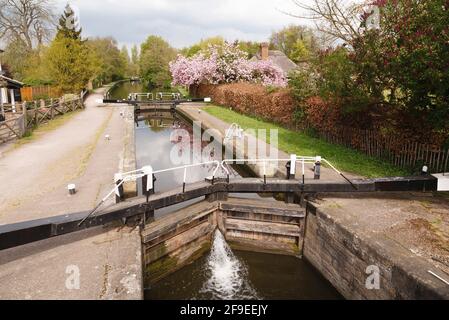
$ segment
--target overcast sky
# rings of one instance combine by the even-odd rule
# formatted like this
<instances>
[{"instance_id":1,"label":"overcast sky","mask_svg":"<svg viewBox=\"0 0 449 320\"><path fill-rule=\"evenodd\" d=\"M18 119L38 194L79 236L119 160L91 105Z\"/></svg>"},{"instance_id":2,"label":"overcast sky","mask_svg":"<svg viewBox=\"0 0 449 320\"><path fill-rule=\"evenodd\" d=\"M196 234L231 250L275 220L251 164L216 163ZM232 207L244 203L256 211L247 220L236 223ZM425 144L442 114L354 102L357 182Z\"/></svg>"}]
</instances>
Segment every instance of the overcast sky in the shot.
<instances>
[{"instance_id":1,"label":"overcast sky","mask_svg":"<svg viewBox=\"0 0 449 320\"><path fill-rule=\"evenodd\" d=\"M241 39L245 40L264 41L268 39L271 32L290 24L301 24L305 22L282 13L281 11L298 12L298 8L289 0L73 0L68 2L79 12L81 25L83 29L84 36L113 36L119 43L128 45L139 44L150 34L159 35L169 41L172 46L180 48L190 45L202 39L213 36L220 35L229 40ZM56 0L58 10L62 11L68 0Z\"/></svg>"}]
</instances>

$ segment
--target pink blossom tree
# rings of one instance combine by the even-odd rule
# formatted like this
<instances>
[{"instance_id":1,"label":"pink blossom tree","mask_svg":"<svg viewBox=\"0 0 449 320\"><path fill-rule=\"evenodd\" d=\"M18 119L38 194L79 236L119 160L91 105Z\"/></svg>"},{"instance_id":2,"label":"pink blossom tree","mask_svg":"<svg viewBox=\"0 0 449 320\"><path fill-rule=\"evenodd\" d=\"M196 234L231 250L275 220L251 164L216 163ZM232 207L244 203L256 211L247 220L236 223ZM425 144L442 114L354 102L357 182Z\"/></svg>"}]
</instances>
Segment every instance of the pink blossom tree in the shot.
<instances>
[{"instance_id":1,"label":"pink blossom tree","mask_svg":"<svg viewBox=\"0 0 449 320\"><path fill-rule=\"evenodd\" d=\"M243 82L259 83L265 86L285 87L287 83L286 73L269 61L249 61L246 53L234 45L226 43L222 46L215 45L209 47L206 53L201 52L189 59L179 54L176 60L170 63L170 70L172 74L174 85L190 85L204 83L213 84Z\"/></svg>"}]
</instances>

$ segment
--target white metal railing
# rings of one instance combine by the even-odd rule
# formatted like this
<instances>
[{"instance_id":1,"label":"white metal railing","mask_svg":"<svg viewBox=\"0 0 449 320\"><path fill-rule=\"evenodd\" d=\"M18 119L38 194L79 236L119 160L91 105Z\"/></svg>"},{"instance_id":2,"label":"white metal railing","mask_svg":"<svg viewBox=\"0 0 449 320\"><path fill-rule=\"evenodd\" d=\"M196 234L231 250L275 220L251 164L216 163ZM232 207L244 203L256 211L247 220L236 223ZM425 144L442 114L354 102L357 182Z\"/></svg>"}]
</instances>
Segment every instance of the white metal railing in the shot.
<instances>
[{"instance_id":1,"label":"white metal railing","mask_svg":"<svg viewBox=\"0 0 449 320\"><path fill-rule=\"evenodd\" d=\"M212 184L220 168L222 168L229 182L230 173L226 165L230 163L252 163L263 162L263 169L264 183L266 183L267 169L267 163L277 162L286 162L290 164L289 171L291 175L296 175L296 164L301 164L302 179L304 185L305 173L305 164L314 164L315 166L320 166L323 161L326 164L333 170L340 175L346 180L355 188L354 184L337 169L326 159L319 156L313 157L291 155L290 159L225 159L220 162L216 160L198 163L159 170L155 170L150 166L146 166L140 169L122 173L117 173L114 178L116 185L101 201L79 224L80 225L98 209L108 198L114 194L120 197L120 188L126 181L135 181L146 176L147 176L147 185L142 187L147 193L154 189L153 182L153 176L160 173L183 170L183 194L185 191L188 169L200 166L214 164L215 166L212 176Z\"/></svg>"},{"instance_id":2,"label":"white metal railing","mask_svg":"<svg viewBox=\"0 0 449 320\"><path fill-rule=\"evenodd\" d=\"M173 171L183 170L183 194L185 191L187 176L187 172L189 168L192 168L212 164L216 165L214 169L212 177L212 181L214 180L218 170L222 164L219 161L215 160L206 162L198 163L153 171L152 166L146 166L140 169L122 173L117 173L114 178L116 184L114 187L98 204L79 224L79 226L83 224L92 214L96 212L101 205L106 202L108 198L115 194L120 197L120 187L126 182L131 181L135 181L146 176L148 177L147 182L147 186L143 186L147 192L153 189L153 181L152 177L156 174L168 172Z\"/></svg>"},{"instance_id":3,"label":"white metal railing","mask_svg":"<svg viewBox=\"0 0 449 320\"><path fill-rule=\"evenodd\" d=\"M178 122L177 124L175 123L171 124L165 123L161 120L161 121L155 119L151 119L149 122L149 124L144 126L140 125L139 124L135 130L149 129L152 128L166 128L179 129L182 127L181 126ZM139 121L144 119L138 119Z\"/></svg>"},{"instance_id":4,"label":"white metal railing","mask_svg":"<svg viewBox=\"0 0 449 320\"><path fill-rule=\"evenodd\" d=\"M287 159L276 159L268 158L266 159L226 159L221 162L221 166L223 170L227 176L229 181L229 175L230 175L229 171L226 167L225 164L241 162L242 163L252 163L263 162L263 170L264 180L266 179L267 173L267 163L291 162L293 158ZM298 162L302 163L302 172L303 178L305 175L305 164L309 163L315 164L318 157L299 157L299 158L295 156L294 164ZM291 167L290 173L295 175L296 171L296 165L293 170Z\"/></svg>"},{"instance_id":5,"label":"white metal railing","mask_svg":"<svg viewBox=\"0 0 449 320\"><path fill-rule=\"evenodd\" d=\"M212 180L216 177L218 170L221 166L220 162L216 160L204 162L181 166L170 168L158 170L154 171L151 166L146 166L140 169L123 173L116 174L115 178L116 182L119 181L125 181L123 180L129 181L136 180L145 176L150 176L162 173L174 171L178 171L183 170L183 191L185 188L187 177L187 173L188 169L196 167L214 164L216 165L212 175ZM123 182L122 182L118 184L114 189L117 193L119 188ZM146 190L147 192L153 188L147 189Z\"/></svg>"},{"instance_id":6,"label":"white metal railing","mask_svg":"<svg viewBox=\"0 0 449 320\"><path fill-rule=\"evenodd\" d=\"M228 129L226 130L225 135L224 141L227 141L235 137L236 137L240 139L243 137L243 129L236 123L232 123Z\"/></svg>"},{"instance_id":7,"label":"white metal railing","mask_svg":"<svg viewBox=\"0 0 449 320\"><path fill-rule=\"evenodd\" d=\"M228 180L230 173L224 164L229 163L243 162L241 163L262 162L263 164L263 172L264 180L266 183L267 169L267 163L276 162L285 162L290 163L290 174L295 176L296 172L296 165L299 163L301 166L302 180L304 184L305 180L305 164L311 164L321 166L321 163L324 163L330 167L334 171L341 176L347 181L354 187L353 183L340 171L332 164L326 159L319 156L314 157L306 156L301 156L291 155L290 159L232 159L226 159L221 162L221 167L227 176ZM318 171L318 177L320 174Z\"/></svg>"},{"instance_id":8,"label":"white metal railing","mask_svg":"<svg viewBox=\"0 0 449 320\"><path fill-rule=\"evenodd\" d=\"M136 100L140 97L145 97L149 100L154 100L154 96L153 93L131 93L128 95L128 99L131 100Z\"/></svg>"},{"instance_id":9,"label":"white metal railing","mask_svg":"<svg viewBox=\"0 0 449 320\"><path fill-rule=\"evenodd\" d=\"M159 92L158 94L157 92L157 97L161 100L163 100L165 98L171 98L173 100L179 100L181 99L181 95L180 93L166 92Z\"/></svg>"}]
</instances>

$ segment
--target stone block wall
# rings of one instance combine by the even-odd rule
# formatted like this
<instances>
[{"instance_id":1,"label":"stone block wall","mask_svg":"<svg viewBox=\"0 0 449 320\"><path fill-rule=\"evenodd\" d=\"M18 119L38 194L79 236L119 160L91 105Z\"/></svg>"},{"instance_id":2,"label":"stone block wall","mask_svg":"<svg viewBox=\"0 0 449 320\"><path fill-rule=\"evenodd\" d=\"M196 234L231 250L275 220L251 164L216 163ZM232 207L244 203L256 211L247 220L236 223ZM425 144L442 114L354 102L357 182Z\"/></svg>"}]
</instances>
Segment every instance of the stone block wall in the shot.
<instances>
[{"instance_id":1,"label":"stone block wall","mask_svg":"<svg viewBox=\"0 0 449 320\"><path fill-rule=\"evenodd\" d=\"M432 279L427 272L431 267L422 259L414 258L395 242L386 238L371 239L365 235L361 237L355 230L351 230L334 219L329 215L315 208L309 203L307 213L303 256L347 299L449 299L449 290ZM379 289L367 289L366 284L367 278L374 273L366 268L371 266L377 266L379 270Z\"/></svg>"}]
</instances>

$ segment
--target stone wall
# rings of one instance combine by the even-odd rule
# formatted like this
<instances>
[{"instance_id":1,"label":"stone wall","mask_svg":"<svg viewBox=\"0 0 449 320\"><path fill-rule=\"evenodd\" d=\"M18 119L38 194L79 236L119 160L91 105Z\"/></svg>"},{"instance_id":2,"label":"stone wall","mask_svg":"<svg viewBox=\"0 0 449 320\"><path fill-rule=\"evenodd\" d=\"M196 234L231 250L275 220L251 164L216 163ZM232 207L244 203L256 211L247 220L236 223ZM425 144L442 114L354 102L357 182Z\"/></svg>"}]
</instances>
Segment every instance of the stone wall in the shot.
<instances>
[{"instance_id":1,"label":"stone wall","mask_svg":"<svg viewBox=\"0 0 449 320\"><path fill-rule=\"evenodd\" d=\"M448 299L449 292L444 293L444 285L428 279L432 277L426 273L431 268L425 260L410 256L403 247L399 248L397 243L386 238L376 239L365 238L347 226L340 223L332 217L309 203L307 208L306 229L304 243L304 256L346 299ZM372 265L379 267L380 283L379 290L373 289L369 290L366 286L366 281L371 272L367 274L367 268ZM392 256L390 252L396 253Z\"/></svg>"}]
</instances>

